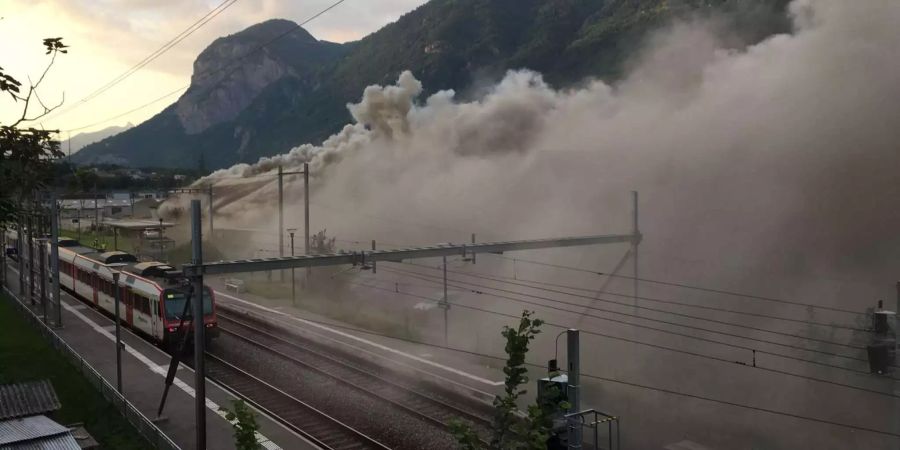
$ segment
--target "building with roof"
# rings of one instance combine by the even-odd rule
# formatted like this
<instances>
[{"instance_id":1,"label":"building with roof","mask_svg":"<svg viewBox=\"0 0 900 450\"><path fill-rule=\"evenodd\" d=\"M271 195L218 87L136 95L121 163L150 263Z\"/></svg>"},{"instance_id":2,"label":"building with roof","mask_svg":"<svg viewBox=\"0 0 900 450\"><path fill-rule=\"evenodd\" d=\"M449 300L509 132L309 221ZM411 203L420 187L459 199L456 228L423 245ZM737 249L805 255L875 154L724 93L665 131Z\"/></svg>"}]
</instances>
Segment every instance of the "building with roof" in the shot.
<instances>
[{"instance_id":1,"label":"building with roof","mask_svg":"<svg viewBox=\"0 0 900 450\"><path fill-rule=\"evenodd\" d=\"M83 428L72 429L56 422L45 414L51 414L62 407L50 380L40 380L28 382L0 385L0 450L76 450L97 448L97 444Z\"/></svg>"}]
</instances>

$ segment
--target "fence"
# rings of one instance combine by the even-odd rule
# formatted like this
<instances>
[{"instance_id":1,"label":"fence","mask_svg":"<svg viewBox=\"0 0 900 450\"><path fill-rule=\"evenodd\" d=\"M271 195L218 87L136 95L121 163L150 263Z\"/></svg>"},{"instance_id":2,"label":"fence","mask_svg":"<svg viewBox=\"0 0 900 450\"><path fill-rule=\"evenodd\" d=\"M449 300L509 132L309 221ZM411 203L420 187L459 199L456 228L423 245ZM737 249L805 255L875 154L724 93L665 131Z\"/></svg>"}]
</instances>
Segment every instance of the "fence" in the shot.
<instances>
[{"instance_id":1,"label":"fence","mask_svg":"<svg viewBox=\"0 0 900 450\"><path fill-rule=\"evenodd\" d=\"M31 310L25 305L7 289L12 302L56 350L67 358L109 402L117 408L122 415L151 445L160 450L181 450L178 446L121 394L95 369L70 346L66 343Z\"/></svg>"}]
</instances>

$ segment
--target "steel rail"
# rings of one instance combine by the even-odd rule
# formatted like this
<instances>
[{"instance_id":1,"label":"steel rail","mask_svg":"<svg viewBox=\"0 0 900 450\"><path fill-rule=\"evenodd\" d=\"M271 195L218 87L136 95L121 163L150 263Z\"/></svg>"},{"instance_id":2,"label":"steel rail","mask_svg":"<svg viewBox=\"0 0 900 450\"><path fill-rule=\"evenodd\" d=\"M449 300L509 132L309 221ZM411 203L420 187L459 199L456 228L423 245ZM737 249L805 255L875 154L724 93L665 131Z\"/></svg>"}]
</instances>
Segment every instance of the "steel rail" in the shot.
<instances>
[{"instance_id":1,"label":"steel rail","mask_svg":"<svg viewBox=\"0 0 900 450\"><path fill-rule=\"evenodd\" d=\"M362 448L388 450L388 447L369 436L306 403L217 356L205 353L209 363L207 377L211 379L245 401L269 415L279 422L325 449L331 450L358 449ZM287 401L297 414L297 408L308 414L291 419L276 411L271 405L272 397L267 401L259 396L267 394L276 396L274 400ZM255 393L239 390L233 384L237 381L242 381L257 389ZM316 427L315 431L307 430ZM319 425L326 426L322 430Z\"/></svg>"},{"instance_id":2,"label":"steel rail","mask_svg":"<svg viewBox=\"0 0 900 450\"><path fill-rule=\"evenodd\" d=\"M346 361L343 361L289 341L262 330L254 328L249 324L220 313L219 318L238 325L298 351L307 353L330 362L337 366L351 371L377 383L383 383L406 394L456 416L461 416L479 425L485 430L490 426L491 420L451 404L405 386L396 382L371 373ZM279 356L307 369L333 379L352 388L385 401L420 418L446 429L450 429L450 423L402 403L398 400L378 392L376 386L366 387L348 380L345 378L266 345L240 333L224 328L220 319L219 327L221 331L262 349Z\"/></svg>"}]
</instances>

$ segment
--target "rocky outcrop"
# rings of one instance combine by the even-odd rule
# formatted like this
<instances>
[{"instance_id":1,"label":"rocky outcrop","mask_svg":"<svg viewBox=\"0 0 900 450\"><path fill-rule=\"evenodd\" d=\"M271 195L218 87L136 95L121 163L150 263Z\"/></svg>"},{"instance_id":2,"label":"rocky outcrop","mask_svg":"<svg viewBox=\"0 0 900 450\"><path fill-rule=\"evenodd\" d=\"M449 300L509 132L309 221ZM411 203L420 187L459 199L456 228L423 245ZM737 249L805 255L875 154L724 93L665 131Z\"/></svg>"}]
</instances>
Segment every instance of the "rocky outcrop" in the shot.
<instances>
[{"instance_id":1,"label":"rocky outcrop","mask_svg":"<svg viewBox=\"0 0 900 450\"><path fill-rule=\"evenodd\" d=\"M236 34L215 41L201 53L195 62L190 89L175 103L174 112L188 135L198 134L217 124L234 120L267 87L286 76L304 77L312 66L320 64L329 52L337 57L337 52L329 51L337 45L319 41L295 23L285 20L271 20L256 25Z\"/></svg>"}]
</instances>

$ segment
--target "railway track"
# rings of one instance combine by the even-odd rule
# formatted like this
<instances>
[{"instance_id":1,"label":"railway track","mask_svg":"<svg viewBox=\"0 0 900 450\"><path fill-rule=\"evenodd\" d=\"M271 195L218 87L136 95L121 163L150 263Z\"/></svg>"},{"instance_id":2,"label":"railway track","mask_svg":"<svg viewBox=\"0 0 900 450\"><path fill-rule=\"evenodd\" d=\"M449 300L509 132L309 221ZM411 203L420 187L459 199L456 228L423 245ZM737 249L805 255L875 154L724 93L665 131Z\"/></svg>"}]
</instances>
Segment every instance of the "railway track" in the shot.
<instances>
[{"instance_id":1,"label":"railway track","mask_svg":"<svg viewBox=\"0 0 900 450\"><path fill-rule=\"evenodd\" d=\"M222 384L256 407L280 421L281 423L325 449L336 450L390 449L388 447L336 419L226 361L212 354L206 354L206 368L208 377Z\"/></svg>"},{"instance_id":2,"label":"railway track","mask_svg":"<svg viewBox=\"0 0 900 450\"><path fill-rule=\"evenodd\" d=\"M218 313L220 331L248 343L266 352L272 353L296 365L328 377L351 388L379 399L413 416L449 430L451 421L460 419L473 425L479 435L486 436L491 420L488 416L461 405L440 398L433 393L420 391L411 387L409 383L404 384L402 379L391 379L377 374L355 363L299 343L307 340L292 335L292 340L285 339L261 328L259 324L246 322L229 314L222 314L221 309Z\"/></svg>"}]
</instances>

